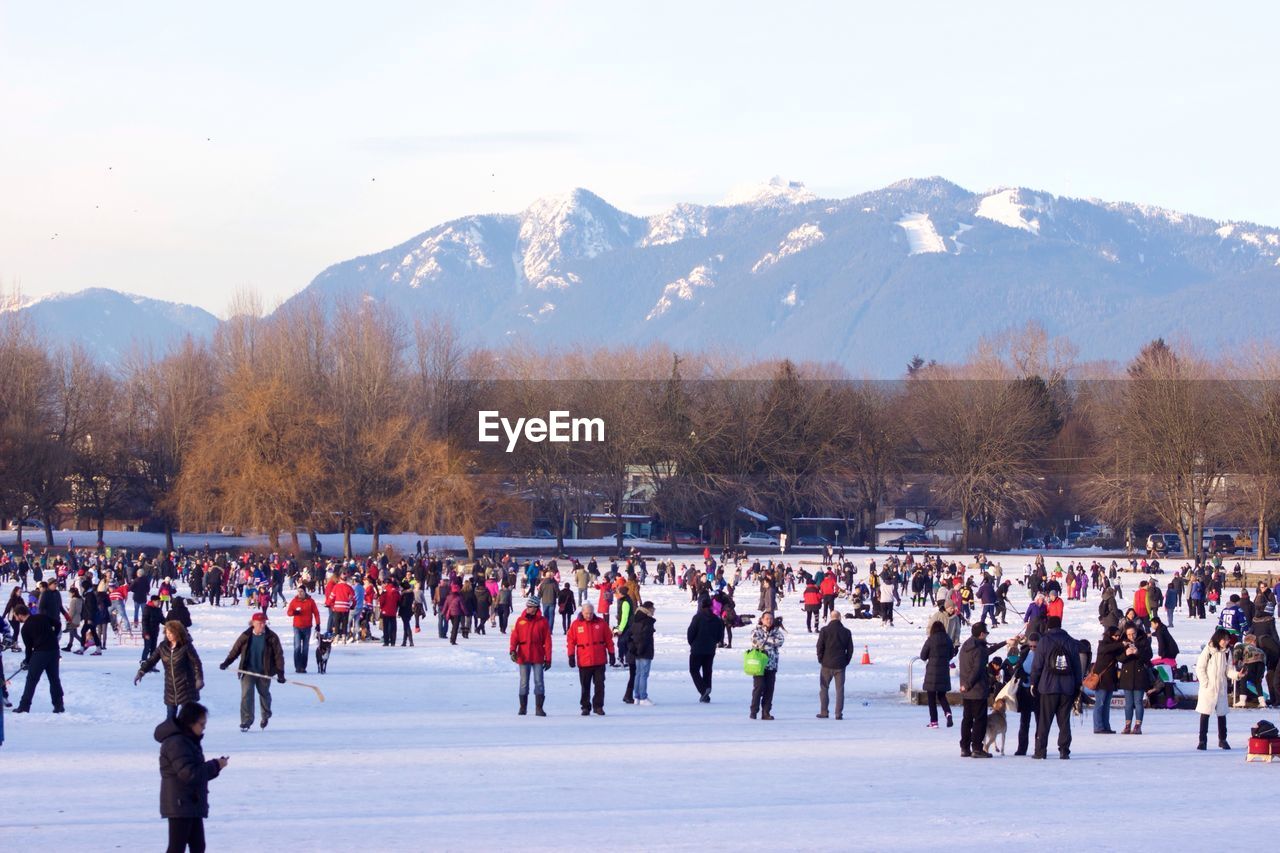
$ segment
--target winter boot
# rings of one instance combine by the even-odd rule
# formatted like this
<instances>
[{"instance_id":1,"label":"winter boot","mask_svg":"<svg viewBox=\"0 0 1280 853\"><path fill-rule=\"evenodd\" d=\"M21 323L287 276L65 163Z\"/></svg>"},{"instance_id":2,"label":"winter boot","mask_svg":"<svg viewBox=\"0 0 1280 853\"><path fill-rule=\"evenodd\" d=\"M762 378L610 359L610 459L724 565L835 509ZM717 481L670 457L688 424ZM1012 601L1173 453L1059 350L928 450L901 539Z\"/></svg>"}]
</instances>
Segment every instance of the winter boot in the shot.
<instances>
[{"instance_id":1,"label":"winter boot","mask_svg":"<svg viewBox=\"0 0 1280 853\"><path fill-rule=\"evenodd\" d=\"M1132 734L1137 735L1141 735L1142 731L1141 727L1142 725L1141 721L1136 721L1133 727Z\"/></svg>"},{"instance_id":2,"label":"winter boot","mask_svg":"<svg viewBox=\"0 0 1280 853\"><path fill-rule=\"evenodd\" d=\"M528 699L527 695L521 695L519 698L519 706L518 715L523 716L527 714Z\"/></svg>"},{"instance_id":3,"label":"winter boot","mask_svg":"<svg viewBox=\"0 0 1280 853\"><path fill-rule=\"evenodd\" d=\"M1132 725L1130 721L1126 721L1125 725L1121 733L1124 735L1128 735L1132 733Z\"/></svg>"},{"instance_id":4,"label":"winter boot","mask_svg":"<svg viewBox=\"0 0 1280 853\"><path fill-rule=\"evenodd\" d=\"M535 716L544 717L546 716L543 706L544 702L544 695L535 695Z\"/></svg>"}]
</instances>

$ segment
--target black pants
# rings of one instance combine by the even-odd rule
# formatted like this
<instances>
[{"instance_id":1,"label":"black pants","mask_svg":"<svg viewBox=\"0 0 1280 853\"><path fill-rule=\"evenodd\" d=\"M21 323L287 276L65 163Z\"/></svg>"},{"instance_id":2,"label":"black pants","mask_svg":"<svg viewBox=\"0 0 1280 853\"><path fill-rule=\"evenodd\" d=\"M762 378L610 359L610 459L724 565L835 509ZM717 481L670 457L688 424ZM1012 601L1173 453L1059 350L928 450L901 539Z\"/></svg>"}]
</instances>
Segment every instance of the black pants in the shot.
<instances>
[{"instance_id":1,"label":"black pants","mask_svg":"<svg viewBox=\"0 0 1280 853\"><path fill-rule=\"evenodd\" d=\"M595 666L579 667L579 674L581 689L580 706L583 711L595 710L602 711L604 704L605 664ZM592 688L594 684L594 700L592 696Z\"/></svg>"},{"instance_id":2,"label":"black pants","mask_svg":"<svg viewBox=\"0 0 1280 853\"><path fill-rule=\"evenodd\" d=\"M691 654L689 660L689 671L696 689L700 695L707 693L712 689L712 682L714 653L712 654Z\"/></svg>"},{"instance_id":3,"label":"black pants","mask_svg":"<svg viewBox=\"0 0 1280 853\"><path fill-rule=\"evenodd\" d=\"M767 714L771 711L772 701L776 681L777 671L766 669L763 675L753 677L753 687L750 713L754 714L758 711L762 711Z\"/></svg>"},{"instance_id":4,"label":"black pants","mask_svg":"<svg viewBox=\"0 0 1280 853\"><path fill-rule=\"evenodd\" d=\"M821 629L818 605L805 605L806 619L806 625L807 631L812 632Z\"/></svg>"},{"instance_id":5,"label":"black pants","mask_svg":"<svg viewBox=\"0 0 1280 853\"><path fill-rule=\"evenodd\" d=\"M927 698L930 718L931 722L938 723L937 706L940 704L945 715L950 717L952 713L947 696L947 691L928 691Z\"/></svg>"},{"instance_id":6,"label":"black pants","mask_svg":"<svg viewBox=\"0 0 1280 853\"><path fill-rule=\"evenodd\" d=\"M572 620L574 614L571 612L562 612L561 615L562 629L562 633L568 633Z\"/></svg>"},{"instance_id":7,"label":"black pants","mask_svg":"<svg viewBox=\"0 0 1280 853\"><path fill-rule=\"evenodd\" d=\"M400 617L402 626L403 636L401 643L402 646L406 645L413 646L414 644L411 627L411 615L405 615Z\"/></svg>"},{"instance_id":8,"label":"black pants","mask_svg":"<svg viewBox=\"0 0 1280 853\"><path fill-rule=\"evenodd\" d=\"M450 629L449 634L450 644L456 644L456 642L462 617L454 616L449 618ZM464 638L466 635L464 632Z\"/></svg>"},{"instance_id":9,"label":"black pants","mask_svg":"<svg viewBox=\"0 0 1280 853\"><path fill-rule=\"evenodd\" d=\"M63 711L63 691L59 675L59 653L55 651L45 651L41 652L32 652L28 664L28 668L23 693L18 706L18 710L29 711L35 690L42 674L48 679L52 704L55 711Z\"/></svg>"},{"instance_id":10,"label":"black pants","mask_svg":"<svg viewBox=\"0 0 1280 853\"><path fill-rule=\"evenodd\" d=\"M835 604L836 596L832 594L822 596L822 615L825 620L835 608Z\"/></svg>"},{"instance_id":11,"label":"black pants","mask_svg":"<svg viewBox=\"0 0 1280 853\"><path fill-rule=\"evenodd\" d=\"M1019 712L1020 716L1017 746L1017 753L1025 755L1028 749L1030 738L1030 726L1033 715L1033 711L1029 708L1027 710Z\"/></svg>"},{"instance_id":12,"label":"black pants","mask_svg":"<svg viewBox=\"0 0 1280 853\"><path fill-rule=\"evenodd\" d=\"M206 849L205 838L202 818L171 818L167 819L169 824L169 840L166 853L183 853L188 850L192 853L203 853Z\"/></svg>"},{"instance_id":13,"label":"black pants","mask_svg":"<svg viewBox=\"0 0 1280 853\"><path fill-rule=\"evenodd\" d=\"M982 750L987 728L988 707L985 699L963 699L963 714L961 724L960 745L962 752L976 752Z\"/></svg>"},{"instance_id":14,"label":"black pants","mask_svg":"<svg viewBox=\"0 0 1280 853\"><path fill-rule=\"evenodd\" d=\"M383 646L394 646L396 640L397 616L381 616L381 628L383 633L382 642Z\"/></svg>"},{"instance_id":15,"label":"black pants","mask_svg":"<svg viewBox=\"0 0 1280 853\"><path fill-rule=\"evenodd\" d=\"M510 611L510 607L504 606L498 606L497 611L498 623L501 633L506 634L508 626L508 622ZM566 627L566 634L567 632L567 625Z\"/></svg>"},{"instance_id":16,"label":"black pants","mask_svg":"<svg viewBox=\"0 0 1280 853\"><path fill-rule=\"evenodd\" d=\"M1199 714L1199 738L1201 743L1204 743L1207 739L1210 715L1204 714ZM1216 717L1219 740L1221 742L1226 740L1227 736L1227 719L1225 715L1221 715Z\"/></svg>"},{"instance_id":17,"label":"black pants","mask_svg":"<svg viewBox=\"0 0 1280 853\"><path fill-rule=\"evenodd\" d=\"M1056 721L1058 728L1058 746L1060 755L1069 755L1071 740L1070 717L1074 696L1066 694L1041 694L1040 698L1038 722L1035 741L1035 755L1040 756L1046 755L1050 726Z\"/></svg>"},{"instance_id":18,"label":"black pants","mask_svg":"<svg viewBox=\"0 0 1280 853\"><path fill-rule=\"evenodd\" d=\"M624 693L624 702L633 699L633 694L636 676L636 664L633 656L627 663L629 673L626 687Z\"/></svg>"}]
</instances>

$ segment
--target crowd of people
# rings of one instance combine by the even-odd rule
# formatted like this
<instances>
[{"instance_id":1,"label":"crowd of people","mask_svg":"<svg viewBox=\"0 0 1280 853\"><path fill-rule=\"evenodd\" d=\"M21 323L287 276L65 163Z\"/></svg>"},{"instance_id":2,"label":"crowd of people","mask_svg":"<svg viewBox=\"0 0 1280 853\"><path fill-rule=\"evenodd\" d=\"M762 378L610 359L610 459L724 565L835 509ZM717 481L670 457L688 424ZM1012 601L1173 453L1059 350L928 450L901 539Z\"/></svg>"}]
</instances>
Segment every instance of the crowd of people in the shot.
<instances>
[{"instance_id":1,"label":"crowd of people","mask_svg":"<svg viewBox=\"0 0 1280 853\"><path fill-rule=\"evenodd\" d=\"M1045 759L1054 728L1059 757L1070 758L1072 713L1092 705L1093 732L1110 735L1112 696L1124 695L1124 735L1141 735L1145 707L1176 707L1180 651L1168 628L1184 605L1186 619L1215 618L1219 625L1197 657L1199 749L1205 749L1210 724L1216 719L1219 746L1227 750L1226 707L1280 702L1280 642L1275 625L1276 586L1268 581L1234 592L1222 566L1191 564L1165 574L1158 562L1047 564L1039 557L1015 577L983 555L965 563L933 554L890 556L862 567L841 559L815 565L704 552L701 561L650 560L636 551L607 562L486 556L468 564L435 554L302 561L287 555L182 550L167 554L73 549L56 555L0 554L0 579L16 582L3 613L3 646L16 651L20 636L26 680L15 713L30 713L37 684L46 680L55 714L67 708L58 665L61 652L100 654L110 643L140 650L135 685L151 672L162 672L165 720L156 730L165 765L198 788L227 766L225 757L207 763L198 748L208 711L200 702L205 670L192 638L192 608L244 607L251 616L219 665L234 668L241 684L240 727L267 726L272 714L270 684L287 680L283 640L269 625L273 609L290 621L293 673L308 673L312 640L322 649L354 643L411 646L425 623L438 639L455 645L495 631L505 635L518 674L517 713L547 715L545 672L555 663L553 636L562 634L567 667L578 670L580 714L605 716L605 685L610 669L626 671L621 702L648 707L658 613L643 591L650 583L687 592L693 611L685 633L689 674L698 703L712 701L714 656L733 645L734 629L746 629L746 669L753 680L748 717L771 722L782 649L790 636L780 611L783 598L797 594L819 667L817 718L843 720L846 672L856 650L847 620L866 620L866 630L894 625L906 597L916 618L926 608L921 651L930 728L955 725L949 694L960 693L960 755L990 758L989 726L1017 713L1016 754ZM1065 607L1080 607L1095 593L1100 636L1093 644L1063 630ZM189 806L170 815L174 836L193 839L204 830ZM737 598L744 583L755 587L755 613L743 613ZM1020 613L1010 600L1015 585L1030 601ZM1136 574L1140 578L1126 607L1122 585ZM996 630L1009 630L1006 640L992 641Z\"/></svg>"}]
</instances>

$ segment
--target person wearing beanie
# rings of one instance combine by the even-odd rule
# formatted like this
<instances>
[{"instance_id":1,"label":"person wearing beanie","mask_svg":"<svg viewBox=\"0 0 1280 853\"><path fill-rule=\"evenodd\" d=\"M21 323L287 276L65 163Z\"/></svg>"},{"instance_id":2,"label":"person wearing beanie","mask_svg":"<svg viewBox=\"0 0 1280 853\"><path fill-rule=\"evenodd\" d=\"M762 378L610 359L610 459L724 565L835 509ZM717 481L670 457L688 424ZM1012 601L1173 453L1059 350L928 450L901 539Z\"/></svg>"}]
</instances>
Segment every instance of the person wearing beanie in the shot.
<instances>
[{"instance_id":1,"label":"person wearing beanie","mask_svg":"<svg viewBox=\"0 0 1280 853\"><path fill-rule=\"evenodd\" d=\"M241 680L241 732L248 731L254 720L254 694L256 690L261 708L260 728L265 728L271 715L270 679L274 677L281 683L286 682L282 648L278 635L267 627L265 614L256 611L251 618L250 627L240 635L232 646L226 658L220 665L220 669L226 670L233 662L237 663L238 676Z\"/></svg>"},{"instance_id":2,"label":"person wearing beanie","mask_svg":"<svg viewBox=\"0 0 1280 853\"><path fill-rule=\"evenodd\" d=\"M648 695L647 689L648 679L655 652L656 622L653 603L647 600L637 608L633 617L630 640L632 653L628 663L630 670L627 694L633 696L635 704L649 706L653 704Z\"/></svg>"},{"instance_id":3,"label":"person wearing beanie","mask_svg":"<svg viewBox=\"0 0 1280 853\"><path fill-rule=\"evenodd\" d=\"M1060 759L1069 759L1071 739L1070 716L1072 705L1080 689L1083 676L1078 642L1062 629L1060 618L1050 616L1046 621L1047 630L1042 635L1032 667L1031 686L1039 698L1039 710L1033 759L1047 758L1047 744L1051 725L1056 721L1059 730L1058 743Z\"/></svg>"},{"instance_id":4,"label":"person wearing beanie","mask_svg":"<svg viewBox=\"0 0 1280 853\"><path fill-rule=\"evenodd\" d=\"M816 645L816 652L820 667L819 701L820 707L817 718L828 719L829 687L834 680L835 687L835 719L842 719L845 690L845 675L854 653L853 638L848 628L843 625L841 614L833 609L830 614L828 623L819 633Z\"/></svg>"},{"instance_id":5,"label":"person wearing beanie","mask_svg":"<svg viewBox=\"0 0 1280 853\"><path fill-rule=\"evenodd\" d=\"M512 661L519 666L519 706L518 715L526 715L530 682L532 679L535 698L535 716L546 716L544 709L544 671L550 668L552 660L552 646L550 626L540 610L540 599L533 597L525 599L525 609L518 617L509 635L509 653Z\"/></svg>"},{"instance_id":6,"label":"person wearing beanie","mask_svg":"<svg viewBox=\"0 0 1280 853\"><path fill-rule=\"evenodd\" d=\"M699 606L687 629L686 638L690 647L689 660L689 672L702 703L709 703L712 687L713 665L716 650L724 640L725 632L725 625L722 619L713 612L710 597L703 597L699 602Z\"/></svg>"}]
</instances>

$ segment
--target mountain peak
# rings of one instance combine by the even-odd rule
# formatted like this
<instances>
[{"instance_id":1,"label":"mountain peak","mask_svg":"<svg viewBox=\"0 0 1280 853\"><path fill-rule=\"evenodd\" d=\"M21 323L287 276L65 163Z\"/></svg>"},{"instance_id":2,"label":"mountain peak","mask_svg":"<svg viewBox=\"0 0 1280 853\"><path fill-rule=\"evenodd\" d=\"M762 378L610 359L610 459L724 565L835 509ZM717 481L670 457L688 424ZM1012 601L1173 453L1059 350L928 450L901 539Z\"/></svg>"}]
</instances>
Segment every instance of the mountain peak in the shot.
<instances>
[{"instance_id":1,"label":"mountain peak","mask_svg":"<svg viewBox=\"0 0 1280 853\"><path fill-rule=\"evenodd\" d=\"M776 207L803 204L816 200L817 196L807 190L802 182L785 180L779 176L775 176L762 184L740 186L733 189L717 205L727 207L747 206L752 207Z\"/></svg>"}]
</instances>

